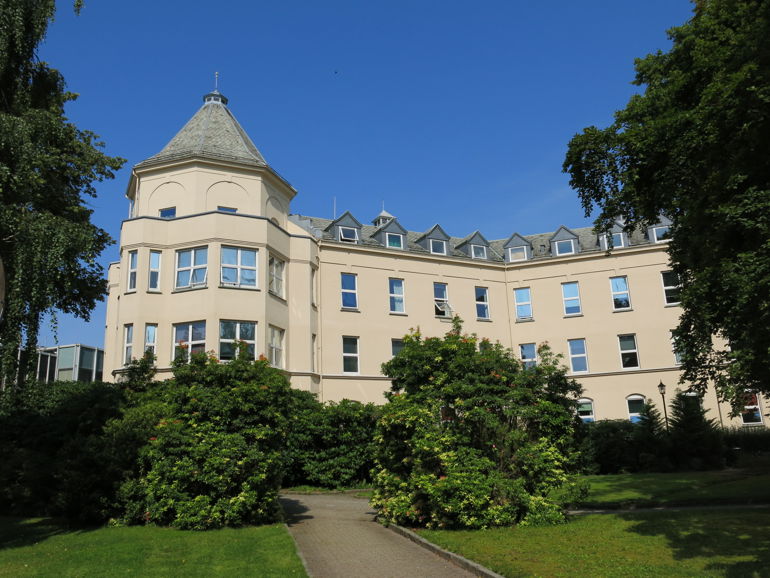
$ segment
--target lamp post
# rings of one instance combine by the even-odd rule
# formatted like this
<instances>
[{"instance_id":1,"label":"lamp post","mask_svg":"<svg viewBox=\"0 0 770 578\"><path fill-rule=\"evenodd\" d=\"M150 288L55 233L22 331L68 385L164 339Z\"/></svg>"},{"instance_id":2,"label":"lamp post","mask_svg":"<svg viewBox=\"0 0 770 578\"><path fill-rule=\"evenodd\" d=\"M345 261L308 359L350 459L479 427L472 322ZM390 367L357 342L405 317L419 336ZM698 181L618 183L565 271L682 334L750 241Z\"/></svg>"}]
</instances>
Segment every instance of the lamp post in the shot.
<instances>
[{"instance_id":1,"label":"lamp post","mask_svg":"<svg viewBox=\"0 0 770 578\"><path fill-rule=\"evenodd\" d=\"M667 432L669 431L669 425L667 413L666 400L665 401L666 386L661 380L658 386L658 390L662 398L662 401L665 419L665 423Z\"/></svg>"}]
</instances>

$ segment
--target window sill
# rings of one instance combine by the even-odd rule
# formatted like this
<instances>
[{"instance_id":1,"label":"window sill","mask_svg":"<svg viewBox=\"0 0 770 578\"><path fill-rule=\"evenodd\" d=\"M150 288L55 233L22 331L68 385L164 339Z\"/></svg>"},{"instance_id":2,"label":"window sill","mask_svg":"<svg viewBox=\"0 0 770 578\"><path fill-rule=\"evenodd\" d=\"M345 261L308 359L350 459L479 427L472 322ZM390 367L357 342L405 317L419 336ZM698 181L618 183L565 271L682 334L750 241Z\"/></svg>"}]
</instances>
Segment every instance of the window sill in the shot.
<instances>
[{"instance_id":1,"label":"window sill","mask_svg":"<svg viewBox=\"0 0 770 578\"><path fill-rule=\"evenodd\" d=\"M259 287L253 286L249 286L230 284L220 284L218 288L227 289L232 289L250 291L261 291Z\"/></svg>"},{"instance_id":2,"label":"window sill","mask_svg":"<svg viewBox=\"0 0 770 578\"><path fill-rule=\"evenodd\" d=\"M532 317L528 318L517 318L515 322L516 323L525 323L534 322L534 318Z\"/></svg>"},{"instance_id":3,"label":"window sill","mask_svg":"<svg viewBox=\"0 0 770 578\"><path fill-rule=\"evenodd\" d=\"M640 366L636 366L632 367L621 367L621 371L638 371L642 369Z\"/></svg>"},{"instance_id":4,"label":"window sill","mask_svg":"<svg viewBox=\"0 0 770 578\"><path fill-rule=\"evenodd\" d=\"M360 309L356 308L348 307L341 307L340 311L360 313Z\"/></svg>"},{"instance_id":5,"label":"window sill","mask_svg":"<svg viewBox=\"0 0 770 578\"><path fill-rule=\"evenodd\" d=\"M407 313L403 312L396 312L390 311L389 314L393 316L398 316L407 317L408 315Z\"/></svg>"},{"instance_id":6,"label":"window sill","mask_svg":"<svg viewBox=\"0 0 770 578\"><path fill-rule=\"evenodd\" d=\"M268 293L272 296L276 298L285 303L286 303L286 301L284 297L274 292L269 290Z\"/></svg>"},{"instance_id":7,"label":"window sill","mask_svg":"<svg viewBox=\"0 0 770 578\"><path fill-rule=\"evenodd\" d=\"M477 318L476 320L479 322L491 322L493 321L489 318Z\"/></svg>"},{"instance_id":8,"label":"window sill","mask_svg":"<svg viewBox=\"0 0 770 578\"><path fill-rule=\"evenodd\" d=\"M435 315L435 317L436 319L445 320L451 321L452 317L447 315Z\"/></svg>"},{"instance_id":9,"label":"window sill","mask_svg":"<svg viewBox=\"0 0 770 578\"><path fill-rule=\"evenodd\" d=\"M162 294L162 291L158 289L149 289L148 288L147 293L152 294Z\"/></svg>"},{"instance_id":10,"label":"window sill","mask_svg":"<svg viewBox=\"0 0 770 578\"><path fill-rule=\"evenodd\" d=\"M172 293L181 293L194 291L206 289L208 288L207 285L200 285L202 286L188 287L178 287L173 290Z\"/></svg>"},{"instance_id":11,"label":"window sill","mask_svg":"<svg viewBox=\"0 0 770 578\"><path fill-rule=\"evenodd\" d=\"M674 303L668 304L668 303L663 306L666 308L677 307L681 307L681 302L676 302L678 303Z\"/></svg>"},{"instance_id":12,"label":"window sill","mask_svg":"<svg viewBox=\"0 0 770 578\"><path fill-rule=\"evenodd\" d=\"M566 314L562 317L565 318L569 318L582 317L585 315L582 313L577 313L573 314Z\"/></svg>"},{"instance_id":13,"label":"window sill","mask_svg":"<svg viewBox=\"0 0 770 578\"><path fill-rule=\"evenodd\" d=\"M631 307L627 308L619 309L615 309L614 308L613 313L620 313L633 311L633 308L629 308Z\"/></svg>"},{"instance_id":14,"label":"window sill","mask_svg":"<svg viewBox=\"0 0 770 578\"><path fill-rule=\"evenodd\" d=\"M124 294L133 294L137 292L136 289L132 289L124 292Z\"/></svg>"}]
</instances>

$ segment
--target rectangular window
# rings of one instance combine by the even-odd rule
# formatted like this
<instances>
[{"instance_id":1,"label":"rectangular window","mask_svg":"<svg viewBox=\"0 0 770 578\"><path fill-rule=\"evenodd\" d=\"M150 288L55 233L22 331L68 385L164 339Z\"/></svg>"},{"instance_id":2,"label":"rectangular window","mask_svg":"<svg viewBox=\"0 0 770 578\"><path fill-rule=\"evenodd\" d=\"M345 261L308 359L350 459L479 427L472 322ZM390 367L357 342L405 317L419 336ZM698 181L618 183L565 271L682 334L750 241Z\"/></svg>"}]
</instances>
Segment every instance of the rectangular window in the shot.
<instances>
[{"instance_id":1,"label":"rectangular window","mask_svg":"<svg viewBox=\"0 0 770 578\"><path fill-rule=\"evenodd\" d=\"M672 271L665 271L661 273L664 295L664 300L667 305L675 305L680 303L680 283L677 275Z\"/></svg>"},{"instance_id":2,"label":"rectangular window","mask_svg":"<svg viewBox=\"0 0 770 578\"><path fill-rule=\"evenodd\" d=\"M205 321L197 321L178 324L173 325L174 346L173 355L174 359L181 357L184 361L189 361L192 354L205 352L206 325Z\"/></svg>"},{"instance_id":3,"label":"rectangular window","mask_svg":"<svg viewBox=\"0 0 770 578\"><path fill-rule=\"evenodd\" d=\"M132 361L133 355L132 351L133 351L133 324L125 324L124 327L124 342L123 361L124 365L128 365Z\"/></svg>"},{"instance_id":4,"label":"rectangular window","mask_svg":"<svg viewBox=\"0 0 770 578\"><path fill-rule=\"evenodd\" d=\"M274 256L270 256L269 261L269 280L268 291L282 298L284 295L284 276L285 262L282 260Z\"/></svg>"},{"instance_id":5,"label":"rectangular window","mask_svg":"<svg viewBox=\"0 0 770 578\"><path fill-rule=\"evenodd\" d=\"M317 300L317 269L311 267L311 287L312 305L317 305L318 301Z\"/></svg>"},{"instance_id":6,"label":"rectangular window","mask_svg":"<svg viewBox=\"0 0 770 578\"><path fill-rule=\"evenodd\" d=\"M390 248L403 249L403 237L401 234L391 233L386 233L386 246Z\"/></svg>"},{"instance_id":7,"label":"rectangular window","mask_svg":"<svg viewBox=\"0 0 770 578\"><path fill-rule=\"evenodd\" d=\"M630 295L627 278L624 275L619 277L611 277L610 279L613 308L615 311L631 309Z\"/></svg>"},{"instance_id":8,"label":"rectangular window","mask_svg":"<svg viewBox=\"0 0 770 578\"><path fill-rule=\"evenodd\" d=\"M578 406L577 411L578 415L583 422L586 423L594 422L595 420L593 402L591 399L586 398L578 399Z\"/></svg>"},{"instance_id":9,"label":"rectangular window","mask_svg":"<svg viewBox=\"0 0 770 578\"><path fill-rule=\"evenodd\" d=\"M652 228L652 239L654 243L659 243L664 242L669 240L670 234L670 226L659 226Z\"/></svg>"},{"instance_id":10,"label":"rectangular window","mask_svg":"<svg viewBox=\"0 0 770 578\"><path fill-rule=\"evenodd\" d=\"M640 395L632 395L627 398L627 405L629 420L634 423L638 423L641 419L641 413L646 403L646 399Z\"/></svg>"},{"instance_id":11,"label":"rectangular window","mask_svg":"<svg viewBox=\"0 0 770 578\"><path fill-rule=\"evenodd\" d=\"M490 317L488 295L488 289L485 287L475 287L475 291L476 311L478 319L489 319Z\"/></svg>"},{"instance_id":12,"label":"rectangular window","mask_svg":"<svg viewBox=\"0 0 770 578\"><path fill-rule=\"evenodd\" d=\"M621 360L621 364L623 368L639 368L639 359L636 342L635 335L636 334L618 335Z\"/></svg>"},{"instance_id":13,"label":"rectangular window","mask_svg":"<svg viewBox=\"0 0 770 578\"><path fill-rule=\"evenodd\" d=\"M681 352L677 348L675 337L673 330L670 333L671 344L675 362L676 365L681 365L682 361Z\"/></svg>"},{"instance_id":14,"label":"rectangular window","mask_svg":"<svg viewBox=\"0 0 770 578\"><path fill-rule=\"evenodd\" d=\"M563 283L562 287L564 310L565 315L579 315L582 311L581 307L578 282L570 282L568 283Z\"/></svg>"},{"instance_id":15,"label":"rectangular window","mask_svg":"<svg viewBox=\"0 0 770 578\"><path fill-rule=\"evenodd\" d=\"M486 259L487 257L486 247L481 245L471 245L471 254L473 259Z\"/></svg>"},{"instance_id":16,"label":"rectangular window","mask_svg":"<svg viewBox=\"0 0 770 578\"><path fill-rule=\"evenodd\" d=\"M358 309L357 292L357 275L349 273L341 273L341 289L342 309Z\"/></svg>"},{"instance_id":17,"label":"rectangular window","mask_svg":"<svg viewBox=\"0 0 770 578\"><path fill-rule=\"evenodd\" d=\"M338 227L339 241L350 243L357 243L358 239L358 229L351 227L343 227Z\"/></svg>"},{"instance_id":18,"label":"rectangular window","mask_svg":"<svg viewBox=\"0 0 770 578\"><path fill-rule=\"evenodd\" d=\"M171 219L175 218L176 214L176 207L169 207L167 208L160 209L159 214L160 218L165 219Z\"/></svg>"},{"instance_id":19,"label":"rectangular window","mask_svg":"<svg viewBox=\"0 0 770 578\"><path fill-rule=\"evenodd\" d=\"M536 355L536 347L535 343L526 343L524 344L520 344L520 355L523 365L525 369L530 369L535 367L537 362Z\"/></svg>"},{"instance_id":20,"label":"rectangular window","mask_svg":"<svg viewBox=\"0 0 770 578\"><path fill-rule=\"evenodd\" d=\"M448 301L448 288L446 283L434 283L434 312L437 317L451 317L451 308Z\"/></svg>"},{"instance_id":21,"label":"rectangular window","mask_svg":"<svg viewBox=\"0 0 770 578\"><path fill-rule=\"evenodd\" d=\"M586 372L588 371L587 357L587 353L585 339L576 339L568 340L568 345L571 369L573 373Z\"/></svg>"},{"instance_id":22,"label":"rectangular window","mask_svg":"<svg viewBox=\"0 0 770 578\"><path fill-rule=\"evenodd\" d=\"M145 324L144 353L149 352L155 355L157 347L157 324Z\"/></svg>"},{"instance_id":23,"label":"rectangular window","mask_svg":"<svg viewBox=\"0 0 770 578\"><path fill-rule=\"evenodd\" d=\"M391 339L391 350L392 356L396 356L404 347L404 343L403 339Z\"/></svg>"},{"instance_id":24,"label":"rectangular window","mask_svg":"<svg viewBox=\"0 0 770 578\"><path fill-rule=\"evenodd\" d=\"M572 254L575 252L573 239L569 239L555 242L556 255L565 255Z\"/></svg>"},{"instance_id":25,"label":"rectangular window","mask_svg":"<svg viewBox=\"0 0 770 578\"><path fill-rule=\"evenodd\" d=\"M317 339L317 335L312 333L311 340L311 366L310 371L314 373L316 370L317 361L316 363Z\"/></svg>"},{"instance_id":26,"label":"rectangular window","mask_svg":"<svg viewBox=\"0 0 770 578\"><path fill-rule=\"evenodd\" d=\"M745 394L744 399L744 408L741 415L743 425L762 425L762 415L760 409L759 395L755 393L750 392Z\"/></svg>"},{"instance_id":27,"label":"rectangular window","mask_svg":"<svg viewBox=\"0 0 770 578\"><path fill-rule=\"evenodd\" d=\"M201 247L192 249L178 250L176 253L176 289L205 286L207 279L207 247Z\"/></svg>"},{"instance_id":28,"label":"rectangular window","mask_svg":"<svg viewBox=\"0 0 770 578\"><path fill-rule=\"evenodd\" d=\"M446 242L442 240L434 239L430 239L429 242L430 252L433 254L446 255Z\"/></svg>"},{"instance_id":29,"label":"rectangular window","mask_svg":"<svg viewBox=\"0 0 770 578\"><path fill-rule=\"evenodd\" d=\"M533 312L531 298L531 292L529 287L514 289L514 297L517 321L533 319Z\"/></svg>"},{"instance_id":30,"label":"rectangular window","mask_svg":"<svg viewBox=\"0 0 770 578\"><path fill-rule=\"evenodd\" d=\"M525 247L513 247L508 249L508 258L509 262L523 261L526 260L527 254Z\"/></svg>"},{"instance_id":31,"label":"rectangular window","mask_svg":"<svg viewBox=\"0 0 770 578\"><path fill-rule=\"evenodd\" d=\"M343 373L358 373L359 371L358 343L359 337L346 337L348 336L342 338L343 344Z\"/></svg>"},{"instance_id":32,"label":"rectangular window","mask_svg":"<svg viewBox=\"0 0 770 578\"><path fill-rule=\"evenodd\" d=\"M624 238L623 233L613 233L609 235L602 235L602 239L605 247L609 250L609 242L611 238L612 244L612 248L624 248Z\"/></svg>"},{"instance_id":33,"label":"rectangular window","mask_svg":"<svg viewBox=\"0 0 770 578\"><path fill-rule=\"evenodd\" d=\"M257 250L234 247L223 246L221 252L221 283L226 286L245 287L251 287L256 288L257 284Z\"/></svg>"},{"instance_id":34,"label":"rectangular window","mask_svg":"<svg viewBox=\"0 0 770 578\"><path fill-rule=\"evenodd\" d=\"M137 271L137 251L133 250L128 252L128 276L127 291L136 291Z\"/></svg>"},{"instance_id":35,"label":"rectangular window","mask_svg":"<svg viewBox=\"0 0 770 578\"><path fill-rule=\"evenodd\" d=\"M243 344L250 360L256 359L256 322L246 321L238 321L220 320L219 359L223 361L229 361L237 358L238 352L238 345Z\"/></svg>"},{"instance_id":36,"label":"rectangular window","mask_svg":"<svg viewBox=\"0 0 770 578\"><path fill-rule=\"evenodd\" d=\"M237 213L237 208L222 206L218 206L216 210L220 212L233 213Z\"/></svg>"},{"instance_id":37,"label":"rectangular window","mask_svg":"<svg viewBox=\"0 0 770 578\"><path fill-rule=\"evenodd\" d=\"M148 290L153 291L160 291L161 258L161 251L155 251L150 251L149 267Z\"/></svg>"},{"instance_id":38,"label":"rectangular window","mask_svg":"<svg viewBox=\"0 0 770 578\"><path fill-rule=\"evenodd\" d=\"M269 337L268 358L271 365L277 368L283 368L283 347L285 331L281 329L270 325L269 330Z\"/></svg>"},{"instance_id":39,"label":"rectangular window","mask_svg":"<svg viewBox=\"0 0 770 578\"><path fill-rule=\"evenodd\" d=\"M405 313L404 294L404 279L389 278L389 305L391 313Z\"/></svg>"}]
</instances>

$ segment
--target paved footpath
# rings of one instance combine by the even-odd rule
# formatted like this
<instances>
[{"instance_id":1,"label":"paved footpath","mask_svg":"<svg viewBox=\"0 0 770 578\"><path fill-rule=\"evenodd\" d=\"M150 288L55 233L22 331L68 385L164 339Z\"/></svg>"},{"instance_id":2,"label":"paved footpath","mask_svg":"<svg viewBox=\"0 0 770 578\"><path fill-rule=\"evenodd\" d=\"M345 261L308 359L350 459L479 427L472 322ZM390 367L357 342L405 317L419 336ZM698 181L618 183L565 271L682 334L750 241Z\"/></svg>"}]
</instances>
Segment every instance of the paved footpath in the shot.
<instances>
[{"instance_id":1,"label":"paved footpath","mask_svg":"<svg viewBox=\"0 0 770 578\"><path fill-rule=\"evenodd\" d=\"M310 495L286 494L281 497L281 502L287 515L287 524L310 575L315 578L370 578L439 578L470 577L474 575L375 522L375 511L370 508L367 500L344 494L320 494Z\"/></svg>"}]
</instances>

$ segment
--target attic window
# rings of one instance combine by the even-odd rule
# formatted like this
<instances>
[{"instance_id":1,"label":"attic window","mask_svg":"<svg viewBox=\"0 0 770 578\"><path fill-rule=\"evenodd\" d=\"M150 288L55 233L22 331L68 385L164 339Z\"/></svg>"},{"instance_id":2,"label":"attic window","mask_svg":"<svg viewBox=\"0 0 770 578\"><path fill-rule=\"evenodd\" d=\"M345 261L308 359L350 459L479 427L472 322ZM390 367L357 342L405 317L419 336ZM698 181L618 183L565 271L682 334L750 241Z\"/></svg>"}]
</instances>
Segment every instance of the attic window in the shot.
<instances>
[{"instance_id":1,"label":"attic window","mask_svg":"<svg viewBox=\"0 0 770 578\"><path fill-rule=\"evenodd\" d=\"M652 239L654 243L659 243L664 242L669 240L670 236L670 226L658 226L652 228Z\"/></svg>"},{"instance_id":2,"label":"attic window","mask_svg":"<svg viewBox=\"0 0 770 578\"><path fill-rule=\"evenodd\" d=\"M395 233L386 233L386 246L390 248L403 249L403 235Z\"/></svg>"},{"instance_id":3,"label":"attic window","mask_svg":"<svg viewBox=\"0 0 770 578\"><path fill-rule=\"evenodd\" d=\"M350 227L344 227L340 226L338 229L339 241L350 243L358 243L358 232L356 228Z\"/></svg>"},{"instance_id":4,"label":"attic window","mask_svg":"<svg viewBox=\"0 0 770 578\"><path fill-rule=\"evenodd\" d=\"M430 239L430 252L433 254L446 255L446 242L442 240L434 239Z\"/></svg>"},{"instance_id":5,"label":"attic window","mask_svg":"<svg viewBox=\"0 0 770 578\"><path fill-rule=\"evenodd\" d=\"M556 241L554 244L556 255L566 255L575 253L574 244L574 239L569 239L567 240Z\"/></svg>"},{"instance_id":6,"label":"attic window","mask_svg":"<svg viewBox=\"0 0 770 578\"><path fill-rule=\"evenodd\" d=\"M172 219L176 217L176 207L170 207L164 208L159 210L159 214L160 218L165 219Z\"/></svg>"},{"instance_id":7,"label":"attic window","mask_svg":"<svg viewBox=\"0 0 770 578\"><path fill-rule=\"evenodd\" d=\"M221 206L217 206L217 211L221 212L232 213L237 213L237 209L232 207Z\"/></svg>"},{"instance_id":8,"label":"attic window","mask_svg":"<svg viewBox=\"0 0 770 578\"><path fill-rule=\"evenodd\" d=\"M612 233L611 235L613 248L622 248L625 246L624 241L623 234L619 232L617 233ZM602 235L602 238L605 248L609 249L609 236L605 234L606 235Z\"/></svg>"},{"instance_id":9,"label":"attic window","mask_svg":"<svg viewBox=\"0 0 770 578\"><path fill-rule=\"evenodd\" d=\"M527 256L526 249L525 247L513 247L508 249L508 258L509 262L522 261L526 260Z\"/></svg>"},{"instance_id":10,"label":"attic window","mask_svg":"<svg viewBox=\"0 0 770 578\"><path fill-rule=\"evenodd\" d=\"M486 259L487 257L486 247L482 245L471 245L471 255L473 259Z\"/></svg>"}]
</instances>

